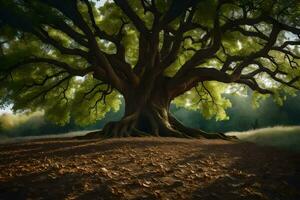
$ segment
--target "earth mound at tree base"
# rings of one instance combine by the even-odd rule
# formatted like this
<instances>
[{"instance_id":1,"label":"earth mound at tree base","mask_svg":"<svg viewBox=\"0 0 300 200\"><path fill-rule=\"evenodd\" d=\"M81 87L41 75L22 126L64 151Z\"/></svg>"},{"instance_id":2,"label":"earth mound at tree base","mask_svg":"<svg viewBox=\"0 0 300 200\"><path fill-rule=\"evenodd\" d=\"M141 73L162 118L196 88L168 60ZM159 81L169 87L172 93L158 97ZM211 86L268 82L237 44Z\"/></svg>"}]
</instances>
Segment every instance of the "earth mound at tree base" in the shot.
<instances>
[{"instance_id":1,"label":"earth mound at tree base","mask_svg":"<svg viewBox=\"0 0 300 200\"><path fill-rule=\"evenodd\" d=\"M300 158L299 154L268 147L260 147L253 144L234 141L216 140L143 137L145 138L119 138L103 140L99 139L87 140L61 139L44 139L0 146L0 199L148 199L220 199L224 200L241 199L249 199L254 200L259 199L300 199L300 172Z\"/></svg>"}]
</instances>

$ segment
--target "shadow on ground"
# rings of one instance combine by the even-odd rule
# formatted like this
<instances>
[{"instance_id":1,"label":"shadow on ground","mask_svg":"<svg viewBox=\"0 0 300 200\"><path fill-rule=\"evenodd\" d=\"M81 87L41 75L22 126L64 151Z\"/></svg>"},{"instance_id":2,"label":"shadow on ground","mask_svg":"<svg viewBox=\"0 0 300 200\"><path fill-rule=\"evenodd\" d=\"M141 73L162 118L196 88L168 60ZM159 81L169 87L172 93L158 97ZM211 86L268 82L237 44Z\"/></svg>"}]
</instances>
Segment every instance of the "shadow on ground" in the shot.
<instances>
[{"instance_id":1,"label":"shadow on ground","mask_svg":"<svg viewBox=\"0 0 300 200\"><path fill-rule=\"evenodd\" d=\"M293 200L300 199L300 192L296 189L300 188L300 158L298 154L267 147L259 147L253 144L215 140L199 140L168 138L126 138L122 139L94 140L49 139L29 141L24 143L0 145L0 199L106 199L201 199L205 200L216 199L247 199L251 200L262 199L286 199Z\"/></svg>"}]
</instances>

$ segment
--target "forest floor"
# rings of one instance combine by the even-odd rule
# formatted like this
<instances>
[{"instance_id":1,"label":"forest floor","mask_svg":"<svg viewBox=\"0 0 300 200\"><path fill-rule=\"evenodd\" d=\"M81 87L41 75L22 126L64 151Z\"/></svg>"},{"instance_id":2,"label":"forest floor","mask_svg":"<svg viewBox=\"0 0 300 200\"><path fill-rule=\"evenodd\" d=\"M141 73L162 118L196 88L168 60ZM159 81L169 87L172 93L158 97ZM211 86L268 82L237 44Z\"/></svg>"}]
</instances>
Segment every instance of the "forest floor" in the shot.
<instances>
[{"instance_id":1,"label":"forest floor","mask_svg":"<svg viewBox=\"0 0 300 200\"><path fill-rule=\"evenodd\" d=\"M0 144L0 200L11 199L15 200L30 199L49 199L53 200L68 199L102 199L106 200L113 199L164 199L237 200L241 199L246 200L300 200L300 154L269 147L262 147L254 144L234 141L164 138L138 138L77 140L68 138L34 140L12 144Z\"/></svg>"}]
</instances>

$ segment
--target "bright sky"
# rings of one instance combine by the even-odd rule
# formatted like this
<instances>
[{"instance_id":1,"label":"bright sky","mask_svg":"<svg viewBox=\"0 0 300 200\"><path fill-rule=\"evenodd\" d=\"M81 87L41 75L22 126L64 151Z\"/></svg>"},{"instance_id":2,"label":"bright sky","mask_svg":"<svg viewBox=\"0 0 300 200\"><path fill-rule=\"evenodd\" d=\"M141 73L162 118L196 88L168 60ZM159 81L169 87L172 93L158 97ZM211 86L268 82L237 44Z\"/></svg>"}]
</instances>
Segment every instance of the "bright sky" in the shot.
<instances>
[{"instance_id":1,"label":"bright sky","mask_svg":"<svg viewBox=\"0 0 300 200\"><path fill-rule=\"evenodd\" d=\"M96 0L96 5L98 6L102 6L106 1L107 0ZM95 1L95 0L94 0L94 1Z\"/></svg>"},{"instance_id":2,"label":"bright sky","mask_svg":"<svg viewBox=\"0 0 300 200\"><path fill-rule=\"evenodd\" d=\"M4 114L5 113L12 113L12 109L11 111L12 106L13 105L9 106L3 109L0 109L0 115Z\"/></svg>"}]
</instances>

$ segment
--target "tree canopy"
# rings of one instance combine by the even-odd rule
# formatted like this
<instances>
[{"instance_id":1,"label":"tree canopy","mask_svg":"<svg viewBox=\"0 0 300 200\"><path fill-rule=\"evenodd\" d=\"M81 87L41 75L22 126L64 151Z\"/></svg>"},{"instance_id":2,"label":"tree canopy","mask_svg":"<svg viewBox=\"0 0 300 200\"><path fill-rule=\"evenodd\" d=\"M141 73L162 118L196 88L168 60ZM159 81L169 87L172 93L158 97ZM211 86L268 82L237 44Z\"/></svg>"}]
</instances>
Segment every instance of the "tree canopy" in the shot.
<instances>
[{"instance_id":1,"label":"tree canopy","mask_svg":"<svg viewBox=\"0 0 300 200\"><path fill-rule=\"evenodd\" d=\"M96 1L86 0L0 0L0 82L0 105L12 103L15 110L44 110L48 118L61 124L67 123L72 116L77 123L85 125L104 117L109 110L118 110L123 96L126 104L130 102L154 106L150 110L160 110L154 119L163 119L168 111L168 104L172 101L177 105L200 111L205 116L209 118L214 117L218 120L228 119L225 110L232 105L222 94L226 93L239 94L246 93L246 89L254 90L254 104L271 94L280 105L286 94L293 95L300 87L300 71L299 67L300 55L300 3L296 0L191 0L184 1L176 0L122 0L106 1L103 6L98 7ZM132 115L137 112L130 105L125 115ZM145 116L152 123L147 109ZM165 110L156 108L166 106ZM166 99L164 102L158 98Z\"/></svg>"}]
</instances>

